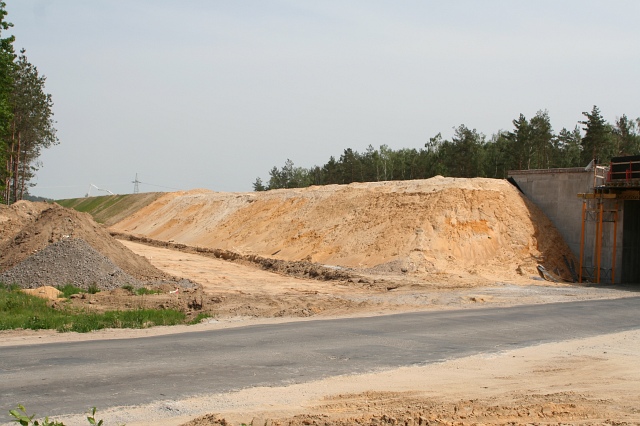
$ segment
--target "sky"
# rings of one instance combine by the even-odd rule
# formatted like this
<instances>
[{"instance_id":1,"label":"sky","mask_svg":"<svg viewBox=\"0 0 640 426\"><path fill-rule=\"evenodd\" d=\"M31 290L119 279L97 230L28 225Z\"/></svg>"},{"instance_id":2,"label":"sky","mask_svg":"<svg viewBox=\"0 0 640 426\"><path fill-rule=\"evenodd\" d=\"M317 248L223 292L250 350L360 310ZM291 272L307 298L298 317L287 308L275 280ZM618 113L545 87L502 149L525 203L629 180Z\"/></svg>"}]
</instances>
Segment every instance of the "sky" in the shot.
<instances>
[{"instance_id":1,"label":"sky","mask_svg":"<svg viewBox=\"0 0 640 426\"><path fill-rule=\"evenodd\" d=\"M490 136L500 130L513 130L512 121L522 113L529 119L540 110L548 110L554 130L573 129L596 104L610 123L620 116L640 117L640 24L640 2L635 0L435 1L324 0L320 1L266 0L226 1L206 0L5 0L16 49L25 48L27 57L47 79L46 91L52 95L59 145L44 150L31 194L57 199L133 191L137 173L140 192L204 189L237 192L251 191L257 176L268 182L268 171L290 159L299 167L322 165L333 155L338 159L346 147L363 152L367 147L420 148L438 133L449 139L460 124Z\"/></svg>"}]
</instances>

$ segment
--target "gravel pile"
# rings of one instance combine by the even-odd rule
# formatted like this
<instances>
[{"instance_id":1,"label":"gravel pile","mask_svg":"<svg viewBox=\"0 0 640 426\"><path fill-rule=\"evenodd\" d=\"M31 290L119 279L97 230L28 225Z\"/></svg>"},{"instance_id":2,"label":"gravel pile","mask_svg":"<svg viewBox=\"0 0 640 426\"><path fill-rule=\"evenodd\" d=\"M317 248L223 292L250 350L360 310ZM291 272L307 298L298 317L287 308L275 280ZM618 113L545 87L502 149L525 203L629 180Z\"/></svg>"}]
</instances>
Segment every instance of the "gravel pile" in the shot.
<instances>
[{"instance_id":1,"label":"gravel pile","mask_svg":"<svg viewBox=\"0 0 640 426\"><path fill-rule=\"evenodd\" d=\"M9 284L16 284L23 288L35 288L46 285L56 286L70 284L86 289L90 286L95 285L101 290L110 290L128 285L139 288L143 283L125 272L109 259L98 252L83 239L65 239L52 244L40 251L29 257L14 267L0 274L0 281Z\"/></svg>"}]
</instances>

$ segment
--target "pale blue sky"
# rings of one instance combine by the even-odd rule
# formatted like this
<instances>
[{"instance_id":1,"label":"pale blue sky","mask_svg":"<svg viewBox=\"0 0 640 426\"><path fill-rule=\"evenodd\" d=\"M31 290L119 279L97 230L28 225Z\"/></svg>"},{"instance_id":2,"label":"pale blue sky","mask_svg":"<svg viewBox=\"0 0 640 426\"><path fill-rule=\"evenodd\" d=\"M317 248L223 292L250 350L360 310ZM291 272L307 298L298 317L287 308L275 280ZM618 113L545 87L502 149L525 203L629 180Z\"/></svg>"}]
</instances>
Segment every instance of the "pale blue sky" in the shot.
<instances>
[{"instance_id":1,"label":"pale blue sky","mask_svg":"<svg viewBox=\"0 0 640 426\"><path fill-rule=\"evenodd\" d=\"M44 151L33 194L55 198L82 197L91 183L119 194L132 192L136 172L143 183L140 191L204 188L220 191L250 191L256 176L268 180L268 170L290 158L299 166L320 165L349 147L362 152L368 145L419 148L438 132L450 138L454 126L464 124L489 136L500 129L510 130L520 112L531 118L539 109L548 109L555 130L574 127L595 104L609 122L624 113L633 118L640 117L640 48L640 1L556 1L357 1L53 0L6 0L17 48L25 47L29 58L47 78L47 90L53 97L60 145Z\"/></svg>"}]
</instances>

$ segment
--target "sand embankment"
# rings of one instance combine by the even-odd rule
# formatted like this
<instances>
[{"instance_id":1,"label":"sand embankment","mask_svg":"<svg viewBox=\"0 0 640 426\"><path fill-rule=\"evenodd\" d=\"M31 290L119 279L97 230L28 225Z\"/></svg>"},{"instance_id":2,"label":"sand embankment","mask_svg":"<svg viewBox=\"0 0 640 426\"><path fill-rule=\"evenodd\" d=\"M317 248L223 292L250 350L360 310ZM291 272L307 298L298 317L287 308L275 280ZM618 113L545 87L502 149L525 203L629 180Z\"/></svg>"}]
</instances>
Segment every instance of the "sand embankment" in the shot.
<instances>
[{"instance_id":1,"label":"sand embankment","mask_svg":"<svg viewBox=\"0 0 640 426\"><path fill-rule=\"evenodd\" d=\"M290 261L305 260L321 264L422 275L445 274L469 274L497 280L524 275L536 275L535 264L544 264L548 270L557 270L567 276L562 255L571 256L571 252L548 218L507 181L481 178L469 179L435 177L431 179L396 182L363 183L246 193L221 193L204 190L168 193L111 227L112 231L201 247L225 249L244 254L252 254Z\"/></svg>"}]
</instances>

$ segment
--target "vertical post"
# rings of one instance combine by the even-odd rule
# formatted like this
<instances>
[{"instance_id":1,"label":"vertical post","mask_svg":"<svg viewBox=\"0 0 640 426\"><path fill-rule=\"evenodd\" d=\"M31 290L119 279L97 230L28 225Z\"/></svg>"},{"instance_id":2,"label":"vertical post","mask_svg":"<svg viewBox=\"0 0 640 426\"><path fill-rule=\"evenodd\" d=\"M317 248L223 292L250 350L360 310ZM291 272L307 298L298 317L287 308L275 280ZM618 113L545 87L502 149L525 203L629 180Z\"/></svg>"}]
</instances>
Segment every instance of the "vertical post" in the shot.
<instances>
[{"instance_id":1,"label":"vertical post","mask_svg":"<svg viewBox=\"0 0 640 426\"><path fill-rule=\"evenodd\" d=\"M582 283L583 260L584 256L584 249L585 231L586 209L586 203L587 203L586 199L583 199L582 214L581 237L580 248L579 271L579 278L578 283Z\"/></svg>"},{"instance_id":2,"label":"vertical post","mask_svg":"<svg viewBox=\"0 0 640 426\"><path fill-rule=\"evenodd\" d=\"M613 213L613 226L614 224L613 233L613 243L612 266L612 276L611 283L615 285L615 280L616 258L617 236L617 232L618 212L619 204L616 200L615 206L615 210Z\"/></svg>"},{"instance_id":3,"label":"vertical post","mask_svg":"<svg viewBox=\"0 0 640 426\"><path fill-rule=\"evenodd\" d=\"M601 254L602 250L602 241L603 225L602 227L603 219L603 206L602 199L600 199L598 205L599 203L598 212L598 229L596 238L597 240L596 247L597 245L597 260L596 281L599 285L600 283Z\"/></svg>"}]
</instances>

